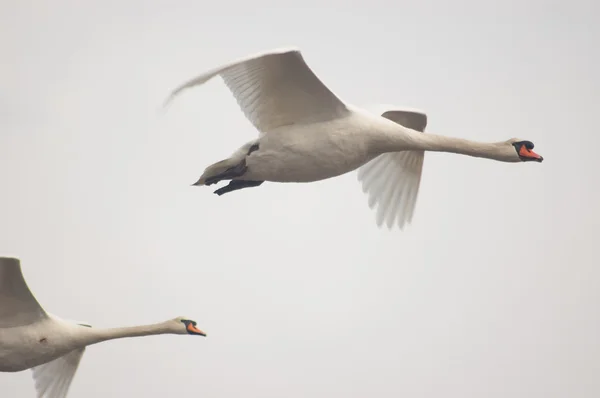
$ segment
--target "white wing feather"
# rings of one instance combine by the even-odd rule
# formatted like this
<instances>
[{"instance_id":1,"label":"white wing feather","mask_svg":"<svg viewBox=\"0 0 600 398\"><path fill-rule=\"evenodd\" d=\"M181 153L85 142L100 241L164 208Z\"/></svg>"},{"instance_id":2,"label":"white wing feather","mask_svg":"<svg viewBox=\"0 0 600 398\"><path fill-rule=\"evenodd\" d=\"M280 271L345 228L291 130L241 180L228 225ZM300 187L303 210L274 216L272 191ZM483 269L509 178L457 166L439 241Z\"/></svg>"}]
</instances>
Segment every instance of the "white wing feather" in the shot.
<instances>
[{"instance_id":1,"label":"white wing feather","mask_svg":"<svg viewBox=\"0 0 600 398\"><path fill-rule=\"evenodd\" d=\"M412 220L419 190L424 159L424 151L405 151L401 152L382 154L358 169L358 179L362 184L363 191L368 195L370 208L377 206L376 219L378 227L385 223L389 229L395 224L401 229ZM386 118L411 129L423 132L427 124L426 114L415 109L402 109L386 106L387 110L382 110L381 105L376 112Z\"/></svg>"},{"instance_id":2,"label":"white wing feather","mask_svg":"<svg viewBox=\"0 0 600 398\"><path fill-rule=\"evenodd\" d=\"M65 398L67 394L81 359L85 351L85 347L75 350L61 357L47 363L32 368L33 377L37 394L37 398Z\"/></svg>"},{"instance_id":3,"label":"white wing feather","mask_svg":"<svg viewBox=\"0 0 600 398\"><path fill-rule=\"evenodd\" d=\"M215 76L220 75L231 92L245 115L262 134L280 127L295 124L304 124L335 119L341 117L349 112L345 104L322 83L305 62L299 50L295 48L284 48L268 51L243 58L211 70L183 84L174 90L165 102L165 105L185 89L203 84Z\"/></svg>"}]
</instances>

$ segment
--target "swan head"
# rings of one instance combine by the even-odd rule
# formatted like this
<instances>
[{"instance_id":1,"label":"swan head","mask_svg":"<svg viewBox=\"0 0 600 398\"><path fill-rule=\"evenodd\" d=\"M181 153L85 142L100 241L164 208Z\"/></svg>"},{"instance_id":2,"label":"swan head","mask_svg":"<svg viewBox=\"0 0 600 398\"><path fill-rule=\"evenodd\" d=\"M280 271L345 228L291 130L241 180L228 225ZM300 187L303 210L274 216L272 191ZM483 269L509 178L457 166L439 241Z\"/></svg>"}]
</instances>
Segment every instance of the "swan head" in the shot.
<instances>
[{"instance_id":1,"label":"swan head","mask_svg":"<svg viewBox=\"0 0 600 398\"><path fill-rule=\"evenodd\" d=\"M512 155L514 161L517 162L521 161L522 162L533 161L542 163L543 157L533 151L534 146L533 142L516 138L511 139L508 142L512 147L513 152Z\"/></svg>"},{"instance_id":2,"label":"swan head","mask_svg":"<svg viewBox=\"0 0 600 398\"><path fill-rule=\"evenodd\" d=\"M174 319L174 327L177 334L185 334L205 336L207 335L203 331L196 327L197 323L189 318L180 316Z\"/></svg>"}]
</instances>

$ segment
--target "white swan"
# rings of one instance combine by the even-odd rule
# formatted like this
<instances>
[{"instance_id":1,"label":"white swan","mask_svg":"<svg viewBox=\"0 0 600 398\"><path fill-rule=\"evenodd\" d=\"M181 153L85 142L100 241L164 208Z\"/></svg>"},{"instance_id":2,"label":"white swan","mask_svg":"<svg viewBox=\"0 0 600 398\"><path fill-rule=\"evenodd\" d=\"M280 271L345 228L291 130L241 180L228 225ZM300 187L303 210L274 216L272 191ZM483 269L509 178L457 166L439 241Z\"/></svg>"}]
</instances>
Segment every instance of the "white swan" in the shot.
<instances>
[{"instance_id":1,"label":"white swan","mask_svg":"<svg viewBox=\"0 0 600 398\"><path fill-rule=\"evenodd\" d=\"M424 151L438 151L455 153L507 162L542 161L542 157L532 151L534 146L532 142L516 138L494 143L482 143L461 139L422 133L427 121L424 113L390 109L386 112L375 114L343 102L324 85L307 65L298 48L283 48L256 54L213 69L181 85L172 92L165 102L165 106L184 89L203 84L219 74L236 99L244 114L259 131L259 137L246 143L228 158L207 167L195 185L210 185L223 180L231 180L228 185L214 191L219 195L243 188L258 186L265 181L280 182L312 182L337 176L359 168L359 178L368 194L371 207L378 205L377 222L379 226L385 221L390 228L395 222L401 229L412 217L419 187Z\"/></svg>"},{"instance_id":2,"label":"white swan","mask_svg":"<svg viewBox=\"0 0 600 398\"><path fill-rule=\"evenodd\" d=\"M180 317L157 324L109 329L96 329L84 323L71 323L45 312L27 286L22 273L19 260L15 258L0 257L0 372L16 372L32 368L38 398L65 398L86 346L113 339L164 334L185 334L205 336L205 333L196 327L196 322L184 317Z\"/></svg>"}]
</instances>

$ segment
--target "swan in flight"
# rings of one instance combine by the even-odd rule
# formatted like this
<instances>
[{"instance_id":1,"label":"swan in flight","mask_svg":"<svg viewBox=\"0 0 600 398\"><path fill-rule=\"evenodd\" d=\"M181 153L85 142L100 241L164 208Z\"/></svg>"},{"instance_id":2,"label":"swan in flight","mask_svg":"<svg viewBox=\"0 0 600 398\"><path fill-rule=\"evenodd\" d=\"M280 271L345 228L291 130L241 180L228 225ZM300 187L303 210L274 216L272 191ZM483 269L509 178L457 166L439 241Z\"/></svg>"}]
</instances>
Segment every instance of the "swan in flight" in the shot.
<instances>
[{"instance_id":1,"label":"swan in flight","mask_svg":"<svg viewBox=\"0 0 600 398\"><path fill-rule=\"evenodd\" d=\"M219 75L233 95L244 114L259 132L258 137L244 144L228 158L208 166L194 186L211 185L227 179L231 182L215 191L219 195L244 188L260 186L264 181L305 183L327 179L358 169L358 177L372 207L377 206L376 223L380 226L385 222L389 228L396 225L401 229L412 219L420 183L424 151L447 152L507 162L543 162L543 157L533 152L534 145L531 141L515 138L500 142L484 143L438 135L423 133L427 120L426 115L418 110L387 109L377 113L356 107L343 101L322 83L305 62L299 49L292 47L271 50L236 60L208 71L174 89L166 100L164 106L184 90L202 84Z\"/></svg>"},{"instance_id":2,"label":"swan in flight","mask_svg":"<svg viewBox=\"0 0 600 398\"><path fill-rule=\"evenodd\" d=\"M48 313L41 307L28 287L22 273L19 259L0 256L0 372L15 372L32 369L36 389L38 398L65 398L86 346L109 340L121 338L165 334L207 335L196 327L196 322L184 317L180 317L160 323L148 325L107 329L96 329L85 323L68 322Z\"/></svg>"}]
</instances>

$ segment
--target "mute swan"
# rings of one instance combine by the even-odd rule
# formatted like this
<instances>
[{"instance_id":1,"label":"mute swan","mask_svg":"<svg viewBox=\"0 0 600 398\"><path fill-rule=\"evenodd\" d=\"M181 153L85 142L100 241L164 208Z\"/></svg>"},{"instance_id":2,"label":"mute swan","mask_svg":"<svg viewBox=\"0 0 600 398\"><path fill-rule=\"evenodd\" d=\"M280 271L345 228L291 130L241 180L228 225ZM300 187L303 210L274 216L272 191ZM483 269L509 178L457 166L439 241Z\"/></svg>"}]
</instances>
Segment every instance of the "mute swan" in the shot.
<instances>
[{"instance_id":1,"label":"mute swan","mask_svg":"<svg viewBox=\"0 0 600 398\"><path fill-rule=\"evenodd\" d=\"M21 270L20 262L17 258L0 257L0 372L17 372L31 368L38 398L65 398L86 346L113 339L164 334L184 334L205 336L205 333L196 327L196 322L184 317L180 317L157 324L109 329L96 329L85 323L71 323L45 312L27 286Z\"/></svg>"},{"instance_id":2,"label":"mute swan","mask_svg":"<svg viewBox=\"0 0 600 398\"><path fill-rule=\"evenodd\" d=\"M426 115L419 111L389 109L379 113L372 113L344 102L325 86L306 64L299 49L293 47L272 50L245 57L210 70L176 88L165 101L164 107L185 89L203 84L219 74L245 115L259 132L259 137L246 143L226 159L210 165L194 185L211 185L223 180L230 180L229 184L214 191L219 195L243 188L259 186L265 181L278 182L312 182L337 176L359 168L358 176L369 199L370 207L377 205L377 223L380 227L384 221L391 228L395 222L401 230L412 218L420 182L424 151L448 152L508 162L543 161L542 157L532 151L534 144L529 141L515 138L500 142L486 143L423 133L427 120Z\"/></svg>"}]
</instances>

